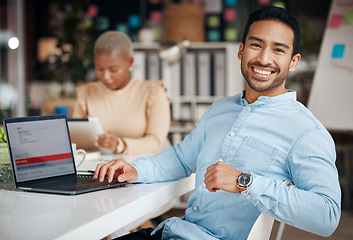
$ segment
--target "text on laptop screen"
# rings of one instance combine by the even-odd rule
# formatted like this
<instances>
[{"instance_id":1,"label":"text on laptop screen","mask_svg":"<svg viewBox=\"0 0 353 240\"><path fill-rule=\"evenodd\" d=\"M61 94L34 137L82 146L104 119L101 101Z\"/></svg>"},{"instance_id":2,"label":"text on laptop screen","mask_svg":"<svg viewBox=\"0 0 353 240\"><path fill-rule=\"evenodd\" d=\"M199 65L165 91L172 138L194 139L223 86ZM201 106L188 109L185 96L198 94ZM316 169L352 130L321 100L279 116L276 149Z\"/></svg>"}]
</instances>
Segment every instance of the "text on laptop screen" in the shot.
<instances>
[{"instance_id":1,"label":"text on laptop screen","mask_svg":"<svg viewBox=\"0 0 353 240\"><path fill-rule=\"evenodd\" d=\"M74 162L72 158L70 142L65 119L61 118L62 119L54 119L35 121L7 123L7 130L11 140L10 145L11 147L12 157L15 164L14 168L17 182L27 181L35 179L75 173Z\"/></svg>"}]
</instances>

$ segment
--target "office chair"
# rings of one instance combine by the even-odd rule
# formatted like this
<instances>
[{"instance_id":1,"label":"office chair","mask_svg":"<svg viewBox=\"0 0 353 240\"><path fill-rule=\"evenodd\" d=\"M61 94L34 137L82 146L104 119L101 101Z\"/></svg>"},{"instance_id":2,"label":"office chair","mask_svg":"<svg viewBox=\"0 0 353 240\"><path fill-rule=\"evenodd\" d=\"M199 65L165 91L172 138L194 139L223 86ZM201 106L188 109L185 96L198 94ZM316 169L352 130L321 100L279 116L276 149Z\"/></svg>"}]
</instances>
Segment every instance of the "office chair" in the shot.
<instances>
[{"instance_id":1,"label":"office chair","mask_svg":"<svg viewBox=\"0 0 353 240\"><path fill-rule=\"evenodd\" d=\"M258 218L255 222L248 236L247 240L269 240L271 233L274 221L274 219L265 213L261 213Z\"/></svg>"}]
</instances>

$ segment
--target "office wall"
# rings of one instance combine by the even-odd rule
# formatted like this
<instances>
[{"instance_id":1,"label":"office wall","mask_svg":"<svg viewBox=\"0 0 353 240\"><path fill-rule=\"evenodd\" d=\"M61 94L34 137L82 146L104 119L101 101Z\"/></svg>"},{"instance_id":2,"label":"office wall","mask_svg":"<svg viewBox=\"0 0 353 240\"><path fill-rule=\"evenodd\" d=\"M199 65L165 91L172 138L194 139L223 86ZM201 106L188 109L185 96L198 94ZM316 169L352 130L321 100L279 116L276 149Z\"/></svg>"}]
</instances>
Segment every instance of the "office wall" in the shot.
<instances>
[{"instance_id":1,"label":"office wall","mask_svg":"<svg viewBox=\"0 0 353 240\"><path fill-rule=\"evenodd\" d=\"M324 37L321 47L318 64L314 78L308 106L317 118L330 130L342 130L344 131L353 129L353 110L352 106L353 100L353 96L352 92L353 86L353 0L334 0L331 6Z\"/></svg>"}]
</instances>

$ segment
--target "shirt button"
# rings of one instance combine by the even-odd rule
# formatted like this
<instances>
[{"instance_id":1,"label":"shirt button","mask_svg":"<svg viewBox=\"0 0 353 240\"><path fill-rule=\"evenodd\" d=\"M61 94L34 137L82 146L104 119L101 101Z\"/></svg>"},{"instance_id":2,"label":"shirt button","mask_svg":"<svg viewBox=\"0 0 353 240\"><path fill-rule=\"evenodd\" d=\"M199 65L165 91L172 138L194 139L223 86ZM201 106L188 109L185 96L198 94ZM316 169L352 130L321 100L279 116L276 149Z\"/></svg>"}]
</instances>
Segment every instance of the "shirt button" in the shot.
<instances>
[{"instance_id":1,"label":"shirt button","mask_svg":"<svg viewBox=\"0 0 353 240\"><path fill-rule=\"evenodd\" d=\"M251 107L247 107L247 111L251 111L253 109Z\"/></svg>"},{"instance_id":2,"label":"shirt button","mask_svg":"<svg viewBox=\"0 0 353 240\"><path fill-rule=\"evenodd\" d=\"M248 194L247 196L246 194L246 198L249 199L252 197Z\"/></svg>"},{"instance_id":3,"label":"shirt button","mask_svg":"<svg viewBox=\"0 0 353 240\"><path fill-rule=\"evenodd\" d=\"M194 209L193 210L195 211L199 208L196 206L192 208Z\"/></svg>"},{"instance_id":4,"label":"shirt button","mask_svg":"<svg viewBox=\"0 0 353 240\"><path fill-rule=\"evenodd\" d=\"M219 159L219 162L223 162L223 159Z\"/></svg>"},{"instance_id":5,"label":"shirt button","mask_svg":"<svg viewBox=\"0 0 353 240\"><path fill-rule=\"evenodd\" d=\"M229 135L232 137L235 135L234 131L233 133L232 131Z\"/></svg>"},{"instance_id":6,"label":"shirt button","mask_svg":"<svg viewBox=\"0 0 353 240\"><path fill-rule=\"evenodd\" d=\"M206 188L206 184L203 184L203 187Z\"/></svg>"}]
</instances>

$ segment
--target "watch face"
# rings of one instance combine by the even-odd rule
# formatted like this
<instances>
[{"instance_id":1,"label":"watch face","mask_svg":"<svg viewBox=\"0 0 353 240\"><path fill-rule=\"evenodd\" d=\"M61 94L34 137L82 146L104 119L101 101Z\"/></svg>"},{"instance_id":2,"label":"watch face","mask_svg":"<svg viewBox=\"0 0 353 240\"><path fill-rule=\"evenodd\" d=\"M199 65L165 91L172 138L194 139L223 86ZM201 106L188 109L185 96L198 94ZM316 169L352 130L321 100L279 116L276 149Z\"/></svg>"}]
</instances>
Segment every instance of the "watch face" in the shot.
<instances>
[{"instance_id":1,"label":"watch face","mask_svg":"<svg viewBox=\"0 0 353 240\"><path fill-rule=\"evenodd\" d=\"M238 184L241 186L247 186L250 182L251 178L250 175L246 174L241 174L238 179Z\"/></svg>"}]
</instances>

